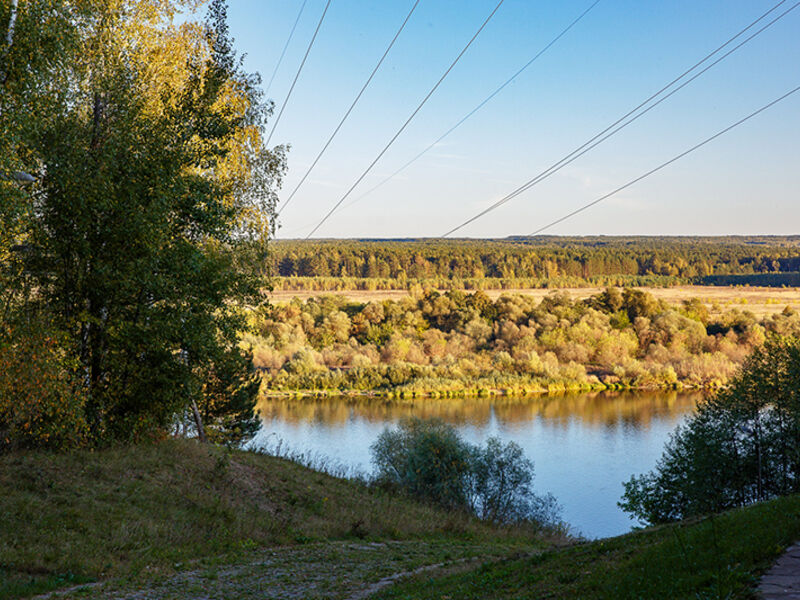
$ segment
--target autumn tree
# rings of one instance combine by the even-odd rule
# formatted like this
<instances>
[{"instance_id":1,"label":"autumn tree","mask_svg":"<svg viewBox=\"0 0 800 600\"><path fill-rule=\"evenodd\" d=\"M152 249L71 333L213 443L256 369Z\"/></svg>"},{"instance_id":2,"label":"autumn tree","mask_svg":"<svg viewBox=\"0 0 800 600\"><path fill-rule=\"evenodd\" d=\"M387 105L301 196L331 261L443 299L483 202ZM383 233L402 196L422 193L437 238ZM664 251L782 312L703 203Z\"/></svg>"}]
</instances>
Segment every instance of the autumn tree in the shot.
<instances>
[{"instance_id":1,"label":"autumn tree","mask_svg":"<svg viewBox=\"0 0 800 600\"><path fill-rule=\"evenodd\" d=\"M23 276L22 262L31 220L34 216L31 186L42 166L36 152L37 138L43 127L59 117L58 107L66 103L70 64L76 57L79 47L76 23L84 18L88 7L83 1L30 0L21 4L16 0L1 0L0 5L0 290L2 305L0 319L7 320L11 304L19 301L19 293L26 289L20 280Z\"/></svg>"},{"instance_id":2,"label":"autumn tree","mask_svg":"<svg viewBox=\"0 0 800 600\"><path fill-rule=\"evenodd\" d=\"M253 431L254 382L250 358L238 348L237 335L245 326L240 306L259 303L267 238L272 231L276 189L285 168L283 148L266 149L260 134L272 107L260 96L258 77L245 72L235 54L226 23L225 1L210 1L205 19L196 18L200 2L189 0L87 0L83 3L52 0L32 0L19 7L20 23L37 7L58 6L70 16L76 52L57 68L64 87L44 118L34 121L26 150L34 160L37 180L31 191L31 218L26 222L24 271L37 292L27 303L49 311L66 337L86 399L86 421L94 439L136 439L166 431L194 405L220 440L230 434L239 441Z\"/></svg>"}]
</instances>

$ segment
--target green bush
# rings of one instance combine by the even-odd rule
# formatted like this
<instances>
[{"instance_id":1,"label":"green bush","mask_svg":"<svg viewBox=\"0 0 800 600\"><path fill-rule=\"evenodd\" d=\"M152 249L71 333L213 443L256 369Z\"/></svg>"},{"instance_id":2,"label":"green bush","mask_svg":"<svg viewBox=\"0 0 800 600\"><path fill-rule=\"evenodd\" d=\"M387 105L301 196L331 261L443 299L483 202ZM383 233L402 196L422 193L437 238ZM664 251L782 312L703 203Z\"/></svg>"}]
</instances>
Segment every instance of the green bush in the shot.
<instances>
[{"instance_id":1,"label":"green bush","mask_svg":"<svg viewBox=\"0 0 800 600\"><path fill-rule=\"evenodd\" d=\"M468 489L471 467L471 447L461 439L453 428L438 420L422 420L414 418L402 422L397 430L386 429L371 446L373 462L377 469L377 481L396 487L417 498L450 508L464 508L468 506Z\"/></svg>"},{"instance_id":2,"label":"green bush","mask_svg":"<svg viewBox=\"0 0 800 600\"><path fill-rule=\"evenodd\" d=\"M521 448L513 442L503 444L498 438L489 438L484 447L470 444L461 439L455 429L439 420L423 420L412 418L401 422L396 430L386 429L371 447L373 462L377 471L375 478L376 483L404 492L412 496L447 508L464 510L492 523L517 523L525 521L551 525L558 521L559 506L551 495L539 496L531 488L534 475L533 463L525 457Z\"/></svg>"},{"instance_id":3,"label":"green bush","mask_svg":"<svg viewBox=\"0 0 800 600\"><path fill-rule=\"evenodd\" d=\"M524 454L522 448L514 442L504 444L497 438L489 437L485 447L472 447L470 476L470 507L479 518L496 523L507 523L527 521L534 521L540 523L552 523L557 521L560 509L553 495L539 496L533 492L534 465Z\"/></svg>"}]
</instances>

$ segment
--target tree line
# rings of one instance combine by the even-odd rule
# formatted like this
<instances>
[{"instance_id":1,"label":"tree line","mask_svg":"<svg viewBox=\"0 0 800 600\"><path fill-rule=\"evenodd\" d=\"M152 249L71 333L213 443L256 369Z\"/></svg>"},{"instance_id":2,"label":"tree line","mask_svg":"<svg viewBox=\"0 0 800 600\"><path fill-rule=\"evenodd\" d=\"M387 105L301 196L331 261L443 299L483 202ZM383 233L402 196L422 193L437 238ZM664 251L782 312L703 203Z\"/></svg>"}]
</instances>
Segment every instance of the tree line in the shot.
<instances>
[{"instance_id":1,"label":"tree line","mask_svg":"<svg viewBox=\"0 0 800 600\"><path fill-rule=\"evenodd\" d=\"M484 279L526 280L530 283L589 281L607 285L619 280L628 285L644 285L647 281L685 283L716 276L790 273L800 271L800 250L797 237L732 237L712 238L692 237L680 238L658 237L566 238L544 236L539 238L495 240L369 240L282 241L274 243L270 264L273 274L285 279L279 285L292 289L296 278L310 278L354 280L366 279L404 282L410 280L461 280L469 282Z\"/></svg>"}]
</instances>

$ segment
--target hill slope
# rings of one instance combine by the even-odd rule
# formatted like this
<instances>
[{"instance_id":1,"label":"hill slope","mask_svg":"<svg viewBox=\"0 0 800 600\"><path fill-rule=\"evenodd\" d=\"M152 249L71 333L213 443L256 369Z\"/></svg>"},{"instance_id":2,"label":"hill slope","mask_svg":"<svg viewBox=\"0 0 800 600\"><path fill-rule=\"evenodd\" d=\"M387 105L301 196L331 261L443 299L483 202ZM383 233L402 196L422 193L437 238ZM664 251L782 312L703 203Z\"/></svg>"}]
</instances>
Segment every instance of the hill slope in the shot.
<instances>
[{"instance_id":1,"label":"hill slope","mask_svg":"<svg viewBox=\"0 0 800 600\"><path fill-rule=\"evenodd\" d=\"M188 440L169 440L157 444L68 454L22 453L0 457L0 598L29 596L35 593L98 580L148 581L197 567L193 562L202 559L202 564L233 563L257 549L334 540L423 540L431 543L431 557L417 547L417 564L439 563L444 547L457 540L466 544L457 554L464 557L478 552L467 545L494 544L503 548L522 543L529 547L534 535L493 529L476 521L374 491L347 480L338 479L285 460L254 454L203 446Z\"/></svg>"},{"instance_id":2,"label":"hill slope","mask_svg":"<svg viewBox=\"0 0 800 600\"><path fill-rule=\"evenodd\" d=\"M792 542L800 538L800 496L791 496L733 511L707 519L650 529L518 559L512 559L485 565L465 573L434 579L429 577L405 582L375 597L383 599L438 599L443 598L484 599L489 591L492 599L601 598L628 599L713 599L753 598L758 577Z\"/></svg>"}]
</instances>

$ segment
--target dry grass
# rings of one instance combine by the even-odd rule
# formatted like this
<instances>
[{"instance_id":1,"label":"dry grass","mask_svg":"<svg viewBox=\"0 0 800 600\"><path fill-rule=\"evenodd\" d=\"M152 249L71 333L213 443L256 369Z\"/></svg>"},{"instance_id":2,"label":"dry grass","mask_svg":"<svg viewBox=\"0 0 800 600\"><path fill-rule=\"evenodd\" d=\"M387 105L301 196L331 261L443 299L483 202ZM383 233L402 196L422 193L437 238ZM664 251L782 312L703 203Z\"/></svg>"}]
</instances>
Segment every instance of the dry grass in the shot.
<instances>
[{"instance_id":1,"label":"dry grass","mask_svg":"<svg viewBox=\"0 0 800 600\"><path fill-rule=\"evenodd\" d=\"M657 298L675 305L692 298L698 298L713 312L735 307L747 310L760 317L780 312L787 306L800 310L800 288L785 288L722 286L688 286L661 287L647 287L637 288L650 293ZM303 300L323 295L334 295L346 297L355 302L364 302L401 299L409 295L408 291L398 290L373 291L351 290L328 292L277 290L270 293L270 297L273 302L287 302L296 297ZM564 292L577 299L586 298L600 292L603 288L564 288L559 290L549 289L524 289L488 290L484 291L492 300L502 295L520 294L537 298L543 298L555 291Z\"/></svg>"},{"instance_id":2,"label":"dry grass","mask_svg":"<svg viewBox=\"0 0 800 600\"><path fill-rule=\"evenodd\" d=\"M484 543L533 540L533 533L509 535L508 531L495 529L462 515L448 513L366 488L361 484L312 471L293 462L261 455L204 446L187 440L170 440L151 445L59 454L31 452L0 456L0 598L17 597L85 581L113 578L150 578L170 575L194 560L231 562L252 549L339 539L396 540L479 540Z\"/></svg>"}]
</instances>

